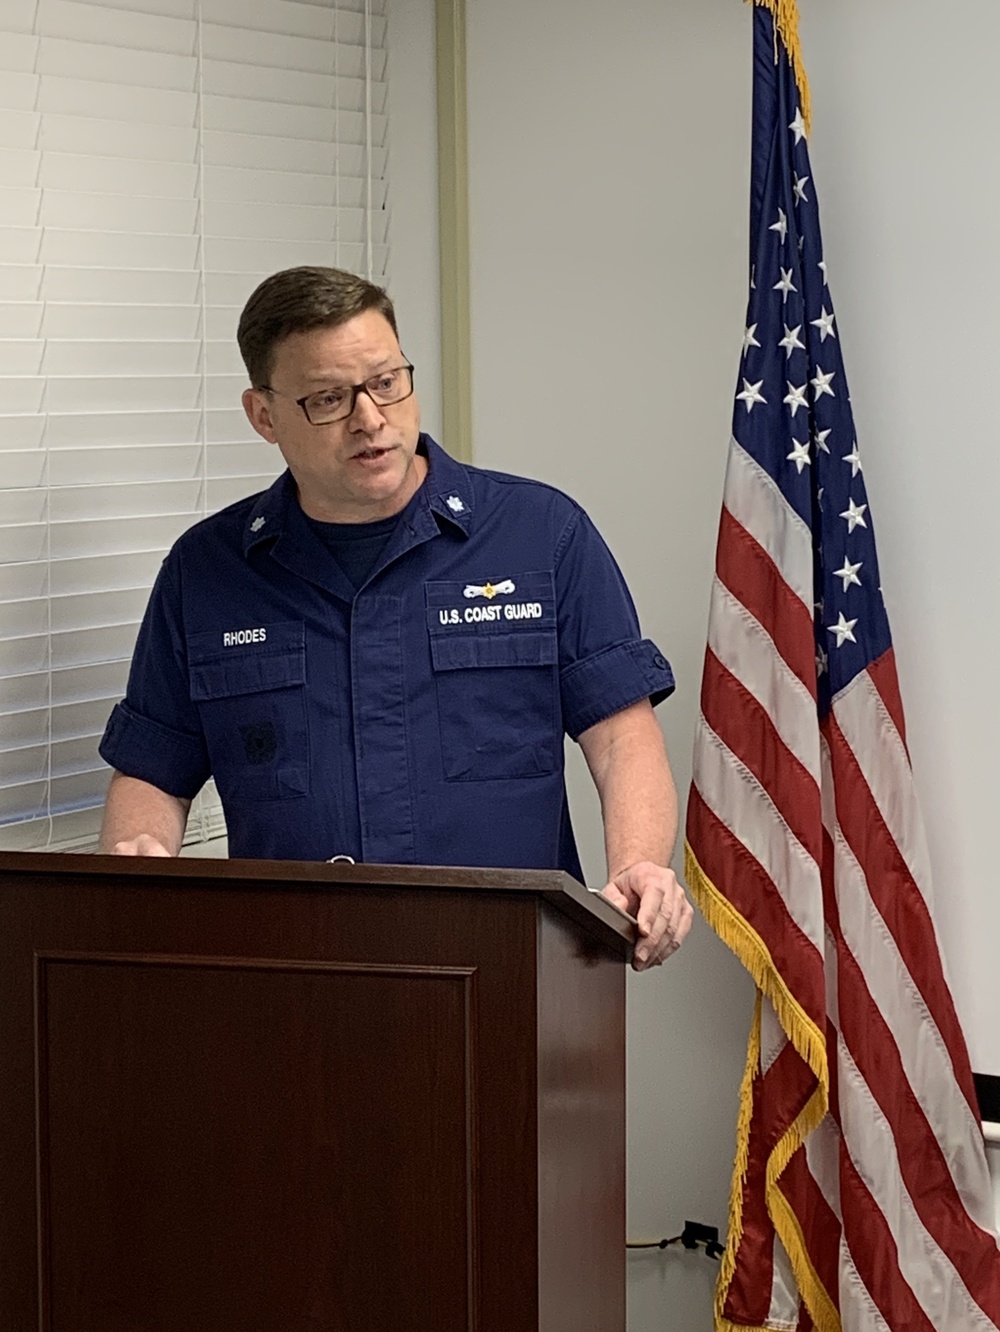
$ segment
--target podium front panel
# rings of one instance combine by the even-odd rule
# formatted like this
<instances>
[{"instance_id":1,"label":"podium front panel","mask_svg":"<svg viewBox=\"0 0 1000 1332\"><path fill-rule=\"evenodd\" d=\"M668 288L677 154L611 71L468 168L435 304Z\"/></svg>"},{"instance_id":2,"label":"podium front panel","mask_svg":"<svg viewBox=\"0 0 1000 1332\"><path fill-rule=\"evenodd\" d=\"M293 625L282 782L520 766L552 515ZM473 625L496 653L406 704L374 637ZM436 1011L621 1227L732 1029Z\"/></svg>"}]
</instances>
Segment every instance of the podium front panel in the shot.
<instances>
[{"instance_id":1,"label":"podium front panel","mask_svg":"<svg viewBox=\"0 0 1000 1332\"><path fill-rule=\"evenodd\" d=\"M621 960L538 893L376 883L306 882L289 869L241 882L230 865L98 871L81 857L0 858L0 1332L595 1332L624 1328L624 981Z\"/></svg>"}]
</instances>

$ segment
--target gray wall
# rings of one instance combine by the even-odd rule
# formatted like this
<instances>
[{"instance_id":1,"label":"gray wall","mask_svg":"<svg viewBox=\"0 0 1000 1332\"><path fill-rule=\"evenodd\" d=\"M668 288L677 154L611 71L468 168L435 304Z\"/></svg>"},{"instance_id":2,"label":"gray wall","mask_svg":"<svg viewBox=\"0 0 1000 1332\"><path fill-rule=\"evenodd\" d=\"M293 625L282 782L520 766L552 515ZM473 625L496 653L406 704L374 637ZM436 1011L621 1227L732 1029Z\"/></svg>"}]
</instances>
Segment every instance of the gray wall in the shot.
<instances>
[{"instance_id":1,"label":"gray wall","mask_svg":"<svg viewBox=\"0 0 1000 1332\"><path fill-rule=\"evenodd\" d=\"M661 715L681 795L688 786L715 537L746 298L751 10L735 0L468 0L474 440L477 462L546 478L585 503L619 557L647 630L673 660L680 685ZM943 941L977 1068L1000 1074L993 953L1000 920L989 830L1000 722L989 685L1000 647L992 534L1000 468L994 408L1000 299L998 121L991 69L1000 45L1000 8L984 0L955 0L945 15L933 0L803 0L803 37L816 108L811 157L822 207L827 256L897 648L914 765L928 818ZM674 1234L688 1217L724 1226L739 1083L752 987L701 921L689 943L661 974L630 978L630 1238ZM672 1251L630 1259L630 1328L708 1330L714 1269L704 1258ZM571 790L590 883L602 882L603 864L597 806L575 753ZM558 395L547 371L577 370L580 389Z\"/></svg>"},{"instance_id":2,"label":"gray wall","mask_svg":"<svg viewBox=\"0 0 1000 1332\"><path fill-rule=\"evenodd\" d=\"M897 649L911 755L927 823L939 929L953 990L976 1070L1000 1076L1000 987L995 960L1000 927L994 835L1000 720L994 671L1000 656L996 538L1000 467L996 396L1000 341L1000 247L997 240L1000 199L996 60L1000 45L1000 7L988 0L955 0L944 9L926 0L841 0L833 5L811 0L803 8L803 35L816 105L812 153L820 191L826 253L877 534L882 580Z\"/></svg>"},{"instance_id":3,"label":"gray wall","mask_svg":"<svg viewBox=\"0 0 1000 1332\"><path fill-rule=\"evenodd\" d=\"M688 785L717 521L745 303L749 109L749 11L733 0L626 0L613 9L597 0L468 0L470 199L475 459L481 464L537 476L568 490L587 507L618 557L640 608L644 629L671 658L678 680L677 695L660 710L680 791ZM739 1082L753 990L738 966L701 921L687 944L662 972L629 979L629 1238L678 1234L686 1217L725 1227ZM630 1257L630 1327L708 1329L716 1266L703 1257L675 1249ZM572 802L590 884L604 882L599 810L573 746ZM576 391L555 392L568 375Z\"/></svg>"}]
</instances>

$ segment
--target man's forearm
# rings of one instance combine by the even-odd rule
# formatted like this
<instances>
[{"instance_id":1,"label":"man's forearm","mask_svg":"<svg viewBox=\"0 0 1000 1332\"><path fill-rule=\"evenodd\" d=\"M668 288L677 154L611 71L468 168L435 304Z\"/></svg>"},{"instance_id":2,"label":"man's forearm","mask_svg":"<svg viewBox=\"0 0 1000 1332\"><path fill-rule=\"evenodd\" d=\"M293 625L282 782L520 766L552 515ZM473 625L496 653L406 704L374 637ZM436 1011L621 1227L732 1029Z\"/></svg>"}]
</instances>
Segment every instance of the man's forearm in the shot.
<instances>
[{"instance_id":1,"label":"man's forearm","mask_svg":"<svg viewBox=\"0 0 1000 1332\"><path fill-rule=\"evenodd\" d=\"M579 738L601 799L609 880L603 891L610 901L636 917L638 936L633 955L633 965L638 971L660 964L681 945L691 926L693 910L669 863L677 828L677 798L661 733L649 702L644 700L593 726Z\"/></svg>"},{"instance_id":2,"label":"man's forearm","mask_svg":"<svg viewBox=\"0 0 1000 1332\"><path fill-rule=\"evenodd\" d=\"M98 850L108 854L167 854L176 857L181 847L191 802L171 795L148 783L116 772L112 777L107 796Z\"/></svg>"},{"instance_id":3,"label":"man's forearm","mask_svg":"<svg viewBox=\"0 0 1000 1332\"><path fill-rule=\"evenodd\" d=\"M644 701L592 727L579 738L601 800L609 880L628 867L642 861L668 865L676 837L678 814L676 793L660 729L650 705Z\"/></svg>"}]
</instances>

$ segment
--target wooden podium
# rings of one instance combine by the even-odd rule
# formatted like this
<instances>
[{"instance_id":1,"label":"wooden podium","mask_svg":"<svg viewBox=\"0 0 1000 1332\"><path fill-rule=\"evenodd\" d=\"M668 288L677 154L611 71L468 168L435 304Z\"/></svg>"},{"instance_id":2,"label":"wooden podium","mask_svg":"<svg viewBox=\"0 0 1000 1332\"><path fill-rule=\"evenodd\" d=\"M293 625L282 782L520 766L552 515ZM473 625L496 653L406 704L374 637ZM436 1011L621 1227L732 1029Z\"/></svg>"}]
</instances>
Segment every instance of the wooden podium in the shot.
<instances>
[{"instance_id":1,"label":"wooden podium","mask_svg":"<svg viewBox=\"0 0 1000 1332\"><path fill-rule=\"evenodd\" d=\"M632 927L609 906L561 872L0 854L0 1332L621 1332L625 1325L624 1137L624 961L631 953Z\"/></svg>"}]
</instances>

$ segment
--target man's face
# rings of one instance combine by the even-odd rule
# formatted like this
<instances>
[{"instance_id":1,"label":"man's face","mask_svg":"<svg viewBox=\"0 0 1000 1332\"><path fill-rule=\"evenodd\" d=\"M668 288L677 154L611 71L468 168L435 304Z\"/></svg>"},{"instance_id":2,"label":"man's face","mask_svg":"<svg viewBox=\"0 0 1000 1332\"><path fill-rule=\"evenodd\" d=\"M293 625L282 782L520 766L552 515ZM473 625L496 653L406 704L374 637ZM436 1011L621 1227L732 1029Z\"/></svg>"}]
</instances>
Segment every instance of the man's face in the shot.
<instances>
[{"instance_id":1,"label":"man's face","mask_svg":"<svg viewBox=\"0 0 1000 1332\"><path fill-rule=\"evenodd\" d=\"M365 522L387 517L402 510L426 476L426 461L415 453L419 431L419 407L415 394L391 406L377 406L366 393L359 393L351 416L319 427L310 423L296 400L327 389L349 387L407 363L389 323L380 313L371 309L338 326L292 334L275 351L269 385L273 392L248 388L242 401L250 422L262 437L278 446L297 483L300 503L310 517L329 522Z\"/></svg>"}]
</instances>

